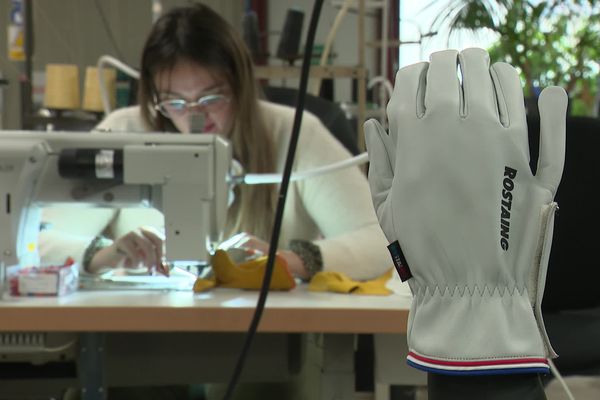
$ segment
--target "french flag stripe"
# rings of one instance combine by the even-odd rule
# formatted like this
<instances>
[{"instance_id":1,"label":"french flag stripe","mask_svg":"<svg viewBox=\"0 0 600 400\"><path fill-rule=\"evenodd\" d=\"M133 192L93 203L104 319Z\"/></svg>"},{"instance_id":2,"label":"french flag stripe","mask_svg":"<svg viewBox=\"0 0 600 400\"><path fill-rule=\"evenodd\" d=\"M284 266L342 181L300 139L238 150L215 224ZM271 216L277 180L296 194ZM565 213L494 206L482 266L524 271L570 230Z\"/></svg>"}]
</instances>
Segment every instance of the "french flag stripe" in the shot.
<instances>
[{"instance_id":1,"label":"french flag stripe","mask_svg":"<svg viewBox=\"0 0 600 400\"><path fill-rule=\"evenodd\" d=\"M408 365L417 369L427 372L446 375L463 376L473 376L492 375L525 374L536 373L545 374L549 373L549 367L519 368L507 368L485 369L463 370L451 370L432 367L428 367L414 363L409 360L407 360Z\"/></svg>"},{"instance_id":2,"label":"french flag stripe","mask_svg":"<svg viewBox=\"0 0 600 400\"><path fill-rule=\"evenodd\" d=\"M408 363L420 365L426 368L433 369L441 369L451 371L465 371L488 370L511 369L515 370L532 368L545 370L549 370L548 361L544 358L527 358L483 360L473 361L457 361L439 360L426 357L417 354L411 351L407 357Z\"/></svg>"}]
</instances>

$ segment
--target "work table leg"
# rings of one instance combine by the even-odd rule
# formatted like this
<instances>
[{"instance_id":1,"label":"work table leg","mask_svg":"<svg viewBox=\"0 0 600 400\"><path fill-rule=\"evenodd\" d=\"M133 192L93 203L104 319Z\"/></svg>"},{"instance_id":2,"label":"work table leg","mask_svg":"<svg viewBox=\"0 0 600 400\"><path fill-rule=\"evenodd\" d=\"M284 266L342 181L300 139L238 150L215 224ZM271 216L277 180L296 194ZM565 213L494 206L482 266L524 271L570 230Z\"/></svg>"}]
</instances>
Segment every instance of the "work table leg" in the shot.
<instances>
[{"instance_id":1,"label":"work table leg","mask_svg":"<svg viewBox=\"0 0 600 400\"><path fill-rule=\"evenodd\" d=\"M323 334L323 356L321 380L321 400L351 400L355 398L355 378L354 363L355 335L351 334Z\"/></svg>"},{"instance_id":2,"label":"work table leg","mask_svg":"<svg viewBox=\"0 0 600 400\"><path fill-rule=\"evenodd\" d=\"M80 338L79 369L79 375L82 391L81 400L104 400L107 398L105 382L105 354L104 350L105 342L105 333L81 333Z\"/></svg>"}]
</instances>

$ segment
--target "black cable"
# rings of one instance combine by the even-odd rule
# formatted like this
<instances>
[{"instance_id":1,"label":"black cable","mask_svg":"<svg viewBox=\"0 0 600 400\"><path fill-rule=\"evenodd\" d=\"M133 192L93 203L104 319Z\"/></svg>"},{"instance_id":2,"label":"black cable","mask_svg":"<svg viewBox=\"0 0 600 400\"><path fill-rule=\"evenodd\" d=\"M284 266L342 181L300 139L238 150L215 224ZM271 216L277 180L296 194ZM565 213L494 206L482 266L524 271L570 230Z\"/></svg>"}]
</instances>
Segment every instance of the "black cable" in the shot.
<instances>
[{"instance_id":1,"label":"black cable","mask_svg":"<svg viewBox=\"0 0 600 400\"><path fill-rule=\"evenodd\" d=\"M104 28L115 51L117 56L120 60L124 61L123 55L120 50L116 40L111 31L108 21L104 12L97 0L93 0L95 5L101 18Z\"/></svg>"},{"instance_id":2,"label":"black cable","mask_svg":"<svg viewBox=\"0 0 600 400\"><path fill-rule=\"evenodd\" d=\"M308 30L301 73L295 116L279 193L277 206L269 249L268 258L262 285L252 321L246 334L244 343L225 395L224 400L230 400L241 375L250 346L257 330L264 308L270 285L281 227L288 188L300 130L308 81L309 70L311 62L313 44L323 0L315 0Z\"/></svg>"}]
</instances>

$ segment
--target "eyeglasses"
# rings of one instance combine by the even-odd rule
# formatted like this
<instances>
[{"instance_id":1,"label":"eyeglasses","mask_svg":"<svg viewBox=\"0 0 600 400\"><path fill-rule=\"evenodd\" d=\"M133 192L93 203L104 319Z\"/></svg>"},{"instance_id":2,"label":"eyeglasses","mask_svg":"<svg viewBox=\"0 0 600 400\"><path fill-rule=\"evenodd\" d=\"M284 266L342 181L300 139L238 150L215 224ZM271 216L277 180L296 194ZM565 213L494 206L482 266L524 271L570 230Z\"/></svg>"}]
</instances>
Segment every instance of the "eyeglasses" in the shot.
<instances>
[{"instance_id":1,"label":"eyeglasses","mask_svg":"<svg viewBox=\"0 0 600 400\"><path fill-rule=\"evenodd\" d=\"M199 111L212 112L218 111L225 103L229 102L229 98L223 94L208 94L194 101L189 102L183 99L169 99L158 102L155 106L155 110L159 111L164 116L167 118L177 117L185 114L189 108L198 109Z\"/></svg>"}]
</instances>

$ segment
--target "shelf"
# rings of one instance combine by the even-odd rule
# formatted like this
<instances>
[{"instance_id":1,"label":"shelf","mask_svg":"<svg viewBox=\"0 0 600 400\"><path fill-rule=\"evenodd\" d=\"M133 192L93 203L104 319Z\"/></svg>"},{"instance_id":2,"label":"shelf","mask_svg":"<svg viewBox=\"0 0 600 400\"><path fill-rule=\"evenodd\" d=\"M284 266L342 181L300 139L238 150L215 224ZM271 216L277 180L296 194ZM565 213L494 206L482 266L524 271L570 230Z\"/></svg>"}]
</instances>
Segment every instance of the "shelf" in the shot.
<instances>
[{"instance_id":1,"label":"shelf","mask_svg":"<svg viewBox=\"0 0 600 400\"><path fill-rule=\"evenodd\" d=\"M385 7L387 1L383 0L368 0L366 1L365 2L365 7L372 8L381 8ZM337 0L336 2L335 0L331 2L334 7L341 7L343 6L345 2L341 0ZM349 8L353 10L357 10L359 7L357 0L351 4Z\"/></svg>"},{"instance_id":2,"label":"shelf","mask_svg":"<svg viewBox=\"0 0 600 400\"><path fill-rule=\"evenodd\" d=\"M366 69L363 67L337 66L310 66L309 77L336 79L334 78L349 78L362 79L366 78ZM292 66L257 66L255 69L255 74L257 79L271 79L294 78L299 78L300 76L301 68Z\"/></svg>"},{"instance_id":3,"label":"shelf","mask_svg":"<svg viewBox=\"0 0 600 400\"><path fill-rule=\"evenodd\" d=\"M387 45L387 47L398 47L402 45L409 44L419 44L422 42L418 41L410 41L392 40L388 40ZM383 46L382 41L378 40L379 41L373 41L365 42L366 46L373 47L381 47Z\"/></svg>"}]
</instances>

